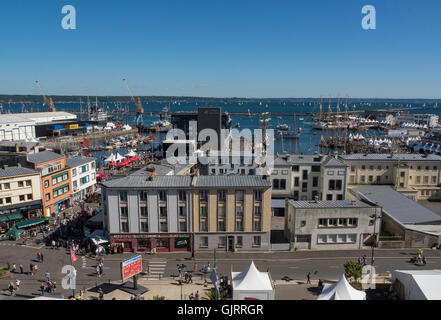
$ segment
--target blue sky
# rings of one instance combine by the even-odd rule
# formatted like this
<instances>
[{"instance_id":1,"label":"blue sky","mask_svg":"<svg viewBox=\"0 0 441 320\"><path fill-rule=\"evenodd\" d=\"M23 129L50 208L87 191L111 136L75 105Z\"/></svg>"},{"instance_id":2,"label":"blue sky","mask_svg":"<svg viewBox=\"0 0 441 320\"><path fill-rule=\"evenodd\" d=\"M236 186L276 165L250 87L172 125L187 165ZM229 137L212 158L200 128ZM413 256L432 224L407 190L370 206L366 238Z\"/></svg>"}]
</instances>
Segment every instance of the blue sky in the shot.
<instances>
[{"instance_id":1,"label":"blue sky","mask_svg":"<svg viewBox=\"0 0 441 320\"><path fill-rule=\"evenodd\" d=\"M0 5L0 93L17 94L39 94L34 81L38 79L47 94L110 95L126 95L127 91L121 79L125 77L135 95L173 95L229 97L307 97L330 96L413 98L440 98L441 91L441 0L285 0L261 1L235 0L171 1L131 0L127 1L97 0L1 0ZM367 4L375 5L377 12L377 30L364 31L361 27L361 8ZM74 5L77 11L77 30L63 30L61 8L67 4Z\"/></svg>"}]
</instances>

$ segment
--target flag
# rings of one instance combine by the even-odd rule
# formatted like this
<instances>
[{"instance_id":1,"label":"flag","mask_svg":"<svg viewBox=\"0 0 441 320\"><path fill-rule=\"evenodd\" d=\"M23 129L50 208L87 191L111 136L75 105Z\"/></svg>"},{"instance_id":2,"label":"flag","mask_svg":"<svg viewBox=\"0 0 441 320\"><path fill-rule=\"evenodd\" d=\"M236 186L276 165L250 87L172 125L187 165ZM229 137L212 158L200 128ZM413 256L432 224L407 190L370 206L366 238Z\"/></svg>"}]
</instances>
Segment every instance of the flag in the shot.
<instances>
[{"instance_id":1,"label":"flag","mask_svg":"<svg viewBox=\"0 0 441 320\"><path fill-rule=\"evenodd\" d=\"M72 263L76 261L77 259L77 258L73 250L73 246L71 244L71 250L70 248L71 254L71 259Z\"/></svg>"},{"instance_id":2,"label":"flag","mask_svg":"<svg viewBox=\"0 0 441 320\"><path fill-rule=\"evenodd\" d=\"M210 280L211 280L216 290L217 294L217 300L220 300L220 294L218 284L218 280L216 272L216 268L215 270L214 268L210 276Z\"/></svg>"}]
</instances>

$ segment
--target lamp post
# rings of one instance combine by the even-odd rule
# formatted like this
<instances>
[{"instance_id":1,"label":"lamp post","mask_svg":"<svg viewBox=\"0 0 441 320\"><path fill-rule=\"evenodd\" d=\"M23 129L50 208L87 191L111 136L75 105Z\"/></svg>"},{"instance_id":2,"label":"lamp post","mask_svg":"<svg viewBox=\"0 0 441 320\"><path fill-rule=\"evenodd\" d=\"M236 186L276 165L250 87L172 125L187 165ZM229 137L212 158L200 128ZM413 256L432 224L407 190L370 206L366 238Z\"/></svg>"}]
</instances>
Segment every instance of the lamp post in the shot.
<instances>
[{"instance_id":1,"label":"lamp post","mask_svg":"<svg viewBox=\"0 0 441 320\"><path fill-rule=\"evenodd\" d=\"M374 230L372 244L372 257L371 264L373 267L375 260L374 253L374 249L376 245L376 227L376 223L377 219L381 219L382 218L381 215L380 215L375 214L370 216L371 219L374 219Z\"/></svg>"}]
</instances>

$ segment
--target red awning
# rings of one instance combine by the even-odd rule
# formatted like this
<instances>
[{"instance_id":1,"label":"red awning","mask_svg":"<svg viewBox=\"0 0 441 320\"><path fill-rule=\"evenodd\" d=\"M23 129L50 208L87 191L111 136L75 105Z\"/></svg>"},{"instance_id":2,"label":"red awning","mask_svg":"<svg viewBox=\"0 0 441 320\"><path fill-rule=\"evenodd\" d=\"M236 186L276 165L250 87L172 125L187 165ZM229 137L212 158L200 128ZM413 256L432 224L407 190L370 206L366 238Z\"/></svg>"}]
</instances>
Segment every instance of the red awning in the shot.
<instances>
[{"instance_id":1,"label":"red awning","mask_svg":"<svg viewBox=\"0 0 441 320\"><path fill-rule=\"evenodd\" d=\"M111 162L107 165L112 166L116 165L115 164L115 162Z\"/></svg>"},{"instance_id":2,"label":"red awning","mask_svg":"<svg viewBox=\"0 0 441 320\"><path fill-rule=\"evenodd\" d=\"M118 164L118 166L123 166L128 164L140 158L137 156L130 158Z\"/></svg>"},{"instance_id":3,"label":"red awning","mask_svg":"<svg viewBox=\"0 0 441 320\"><path fill-rule=\"evenodd\" d=\"M105 178L108 176L104 174L99 174L98 173L97 178Z\"/></svg>"}]
</instances>

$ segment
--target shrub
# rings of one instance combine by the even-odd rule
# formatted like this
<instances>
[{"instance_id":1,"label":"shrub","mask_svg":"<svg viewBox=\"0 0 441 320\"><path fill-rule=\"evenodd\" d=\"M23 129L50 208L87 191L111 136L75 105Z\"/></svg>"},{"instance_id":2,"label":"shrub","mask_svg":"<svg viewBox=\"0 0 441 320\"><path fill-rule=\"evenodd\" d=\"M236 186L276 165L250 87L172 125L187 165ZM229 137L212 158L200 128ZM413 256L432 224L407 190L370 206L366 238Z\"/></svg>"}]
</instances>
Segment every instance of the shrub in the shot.
<instances>
[{"instance_id":1,"label":"shrub","mask_svg":"<svg viewBox=\"0 0 441 320\"><path fill-rule=\"evenodd\" d=\"M363 266L353 261L348 261L344 264L345 274L346 278L349 279L353 278L356 281L362 277L362 272Z\"/></svg>"}]
</instances>

